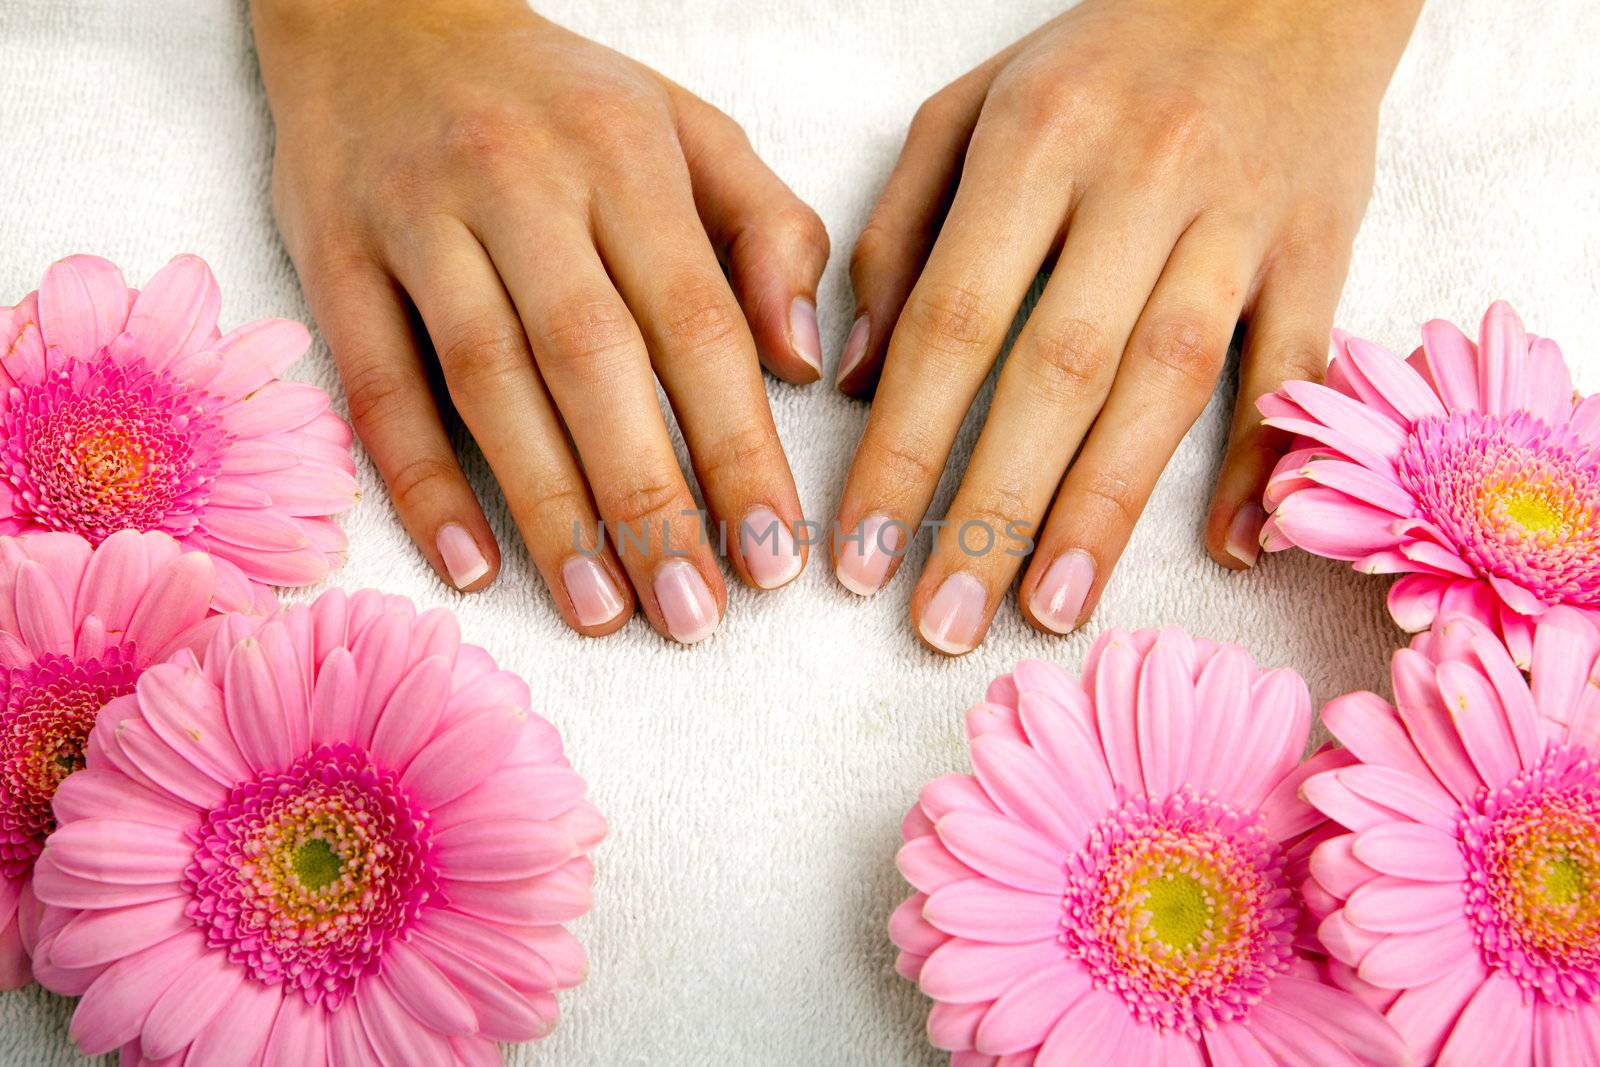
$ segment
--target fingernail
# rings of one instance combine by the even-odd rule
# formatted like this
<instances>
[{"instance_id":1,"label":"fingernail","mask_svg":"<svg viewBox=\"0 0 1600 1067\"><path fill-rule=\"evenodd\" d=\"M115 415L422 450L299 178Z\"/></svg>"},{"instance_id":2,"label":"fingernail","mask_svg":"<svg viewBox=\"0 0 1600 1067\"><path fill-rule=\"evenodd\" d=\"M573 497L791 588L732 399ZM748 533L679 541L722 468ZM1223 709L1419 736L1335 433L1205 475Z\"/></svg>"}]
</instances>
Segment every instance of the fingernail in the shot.
<instances>
[{"instance_id":1,"label":"fingernail","mask_svg":"<svg viewBox=\"0 0 1600 1067\"><path fill-rule=\"evenodd\" d=\"M956 655L965 653L976 647L987 601L987 590L977 579L968 574L959 572L946 577L924 610L919 627L925 641L938 650Z\"/></svg>"},{"instance_id":2,"label":"fingernail","mask_svg":"<svg viewBox=\"0 0 1600 1067\"><path fill-rule=\"evenodd\" d=\"M1259 504L1249 502L1240 507L1230 524L1225 544L1226 551L1248 568L1253 567L1257 561L1261 550L1260 535L1267 516Z\"/></svg>"},{"instance_id":3,"label":"fingernail","mask_svg":"<svg viewBox=\"0 0 1600 1067\"><path fill-rule=\"evenodd\" d=\"M835 571L837 579L846 589L860 596L873 595L883 584L895 555L900 550L905 528L883 514L874 514L861 521L858 539L841 539Z\"/></svg>"},{"instance_id":4,"label":"fingernail","mask_svg":"<svg viewBox=\"0 0 1600 1067\"><path fill-rule=\"evenodd\" d=\"M711 635L719 624L716 601L698 569L686 561L674 560L663 564L658 570L652 585L669 633L677 641L684 644L696 643Z\"/></svg>"},{"instance_id":5,"label":"fingernail","mask_svg":"<svg viewBox=\"0 0 1600 1067\"><path fill-rule=\"evenodd\" d=\"M836 375L836 385L842 382L862 361L866 354L870 330L869 318L863 313L855 322L842 351Z\"/></svg>"},{"instance_id":6,"label":"fingernail","mask_svg":"<svg viewBox=\"0 0 1600 1067\"><path fill-rule=\"evenodd\" d=\"M573 606L574 613L582 626L594 626L613 620L624 609L624 601L611 577L597 560L580 555L571 557L562 567L562 580Z\"/></svg>"},{"instance_id":7,"label":"fingernail","mask_svg":"<svg viewBox=\"0 0 1600 1067\"><path fill-rule=\"evenodd\" d=\"M1075 629L1093 582L1095 569L1092 557L1082 549L1074 549L1065 553L1052 562L1030 598L1030 610L1037 621L1058 634L1065 634Z\"/></svg>"},{"instance_id":8,"label":"fingernail","mask_svg":"<svg viewBox=\"0 0 1600 1067\"><path fill-rule=\"evenodd\" d=\"M463 589L482 578L490 570L490 565L472 537L461 525L451 523L440 528L436 537L436 546L452 583L458 590Z\"/></svg>"},{"instance_id":9,"label":"fingernail","mask_svg":"<svg viewBox=\"0 0 1600 1067\"><path fill-rule=\"evenodd\" d=\"M820 338L816 310L814 302L804 296L795 298L791 306L790 323L790 341L795 354L816 370L820 376L822 372Z\"/></svg>"},{"instance_id":10,"label":"fingernail","mask_svg":"<svg viewBox=\"0 0 1600 1067\"><path fill-rule=\"evenodd\" d=\"M747 514L741 525L740 544L743 557L753 579L762 589L773 589L788 583L799 574L803 561L793 536L781 519L770 508L758 507Z\"/></svg>"}]
</instances>

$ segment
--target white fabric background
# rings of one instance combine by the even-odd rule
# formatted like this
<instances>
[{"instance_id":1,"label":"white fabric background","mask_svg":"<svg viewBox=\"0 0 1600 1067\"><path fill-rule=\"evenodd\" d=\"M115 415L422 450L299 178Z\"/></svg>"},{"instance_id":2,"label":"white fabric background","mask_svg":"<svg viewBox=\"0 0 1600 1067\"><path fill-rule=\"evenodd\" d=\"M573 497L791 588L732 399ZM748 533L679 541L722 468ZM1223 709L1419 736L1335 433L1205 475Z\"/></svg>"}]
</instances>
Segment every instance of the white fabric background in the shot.
<instances>
[{"instance_id":1,"label":"white fabric background","mask_svg":"<svg viewBox=\"0 0 1600 1067\"><path fill-rule=\"evenodd\" d=\"M1382 687L1387 653L1399 638L1384 616L1380 586L1331 563L1289 553L1244 576L1223 573L1202 554L1197 535L1229 406L1219 398L1181 448L1087 633L1061 641L1034 634L1007 605L980 651L956 661L926 653L906 625L907 577L868 603L844 593L820 565L784 592L759 596L735 588L721 633L692 651L664 643L640 619L609 640L583 641L560 626L477 456L470 461L507 555L493 591L465 601L442 588L407 542L368 463L361 461L366 498L346 523L354 547L340 583L378 586L460 609L465 633L531 679L541 710L560 726L613 831L599 853L595 911L577 926L593 956L589 983L562 999L566 1017L550 1041L511 1053L520 1064L937 1064L921 1033L927 1004L894 972L884 922L906 890L892 865L901 815L925 779L965 766L959 716L991 677L1025 655L1076 663L1099 628L1171 622L1249 646L1265 664L1298 666L1320 701L1348 688ZM240 0L0 0L0 303L21 297L55 257L82 250L110 256L139 285L175 252L194 251L211 261L224 287L224 328L263 315L308 316L295 278L272 228L268 201L271 131ZM1472 328L1491 297L1510 297L1535 331L1559 339L1586 390L1600 389L1600 187L1600 79L1591 48L1600 37L1600 9L1582 0L1543 4L1432 0L1387 100L1376 188L1339 317L1345 328L1408 350L1423 319L1445 315ZM830 363L851 323L847 254L921 99L1053 14L1061 0L548 1L547 14L659 68L739 118L768 162L823 215L837 248L819 298ZM867 409L827 388L772 384L769 391L809 515L828 519ZM21 1064L81 1063L64 1038L69 1003L34 990L0 996L0 1062ZM342 394L320 344L294 373Z\"/></svg>"}]
</instances>

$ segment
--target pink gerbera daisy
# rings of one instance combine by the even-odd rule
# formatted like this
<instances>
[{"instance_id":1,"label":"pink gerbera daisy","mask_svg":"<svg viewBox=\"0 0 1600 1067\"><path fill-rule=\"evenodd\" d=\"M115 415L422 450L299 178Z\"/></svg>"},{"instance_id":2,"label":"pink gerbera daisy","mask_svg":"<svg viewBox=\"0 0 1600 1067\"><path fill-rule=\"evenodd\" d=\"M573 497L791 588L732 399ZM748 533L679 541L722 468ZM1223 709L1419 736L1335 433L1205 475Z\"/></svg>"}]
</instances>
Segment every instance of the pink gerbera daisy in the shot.
<instances>
[{"instance_id":1,"label":"pink gerbera daisy","mask_svg":"<svg viewBox=\"0 0 1600 1067\"><path fill-rule=\"evenodd\" d=\"M1522 666L1527 666L1534 620L1558 603L1600 613L1600 394L1575 402L1571 377L1555 342L1527 334L1511 306L1499 301L1488 308L1476 346L1449 322L1431 321L1423 329L1423 344L1405 360L1372 343L1337 333L1326 385L1294 380L1258 403L1268 423L1300 437L1268 483L1263 545L1274 550L1294 545L1372 573L1404 573L1389 593L1391 614L1406 630L1425 630L1440 613L1470 613L1498 629Z\"/></svg>"},{"instance_id":2,"label":"pink gerbera daisy","mask_svg":"<svg viewBox=\"0 0 1600 1067\"><path fill-rule=\"evenodd\" d=\"M40 982L58 992L81 994L70 1032L87 1054L121 1047L126 1065L184 1057L195 1064L435 1064L500 1062L495 1042L528 1040L547 1034L558 1016L554 992L581 980L585 954L563 925L589 908L592 868L586 855L605 830L552 725L529 711L530 690L480 648L461 643L454 617L439 609L419 615L403 598L333 590L250 631L230 616L200 657L153 667L103 711L90 740L86 769L67 779L55 798L59 825L36 864L34 887L44 912L23 924Z\"/></svg>"},{"instance_id":3,"label":"pink gerbera daisy","mask_svg":"<svg viewBox=\"0 0 1600 1067\"><path fill-rule=\"evenodd\" d=\"M223 336L216 327L221 294L209 269L198 257L175 258L140 292L128 289L117 267L95 256L73 256L51 265L37 290L13 308L0 308L0 534L66 530L97 544L117 530L160 531L216 557L224 602L237 611L251 605L247 581L288 587L320 581L343 556L346 539L330 516L351 507L357 497L348 426L330 410L322 390L277 377L306 350L310 338L302 325L282 318L253 322Z\"/></svg>"},{"instance_id":4,"label":"pink gerbera daisy","mask_svg":"<svg viewBox=\"0 0 1600 1067\"><path fill-rule=\"evenodd\" d=\"M1106 633L1091 648L1081 682L1053 665L1029 661L995 682L967 720L974 775L949 775L929 784L905 820L898 866L918 892L897 909L889 925L902 972L934 1000L927 1031L956 1067L1075 1067L1129 1064L1260 1067L1282 1062L1389 1067L1405 1062L1404 1048L1376 1011L1323 981L1305 950L1309 935L1295 891L1322 818L1296 794L1305 773L1349 761L1333 750L1300 764L1312 721L1304 682L1290 670L1259 672L1246 651L1167 630Z\"/></svg>"},{"instance_id":5,"label":"pink gerbera daisy","mask_svg":"<svg viewBox=\"0 0 1600 1067\"><path fill-rule=\"evenodd\" d=\"M211 612L215 586L214 561L200 553L186 553L166 534L121 531L95 548L74 534L42 534L22 538L0 537L0 989L20 986L30 979L29 961L20 936L18 914L33 908L31 885L34 863L55 824L50 801L63 779L84 765L86 743L97 713L106 702L131 692L143 670L185 648L202 648L221 618Z\"/></svg>"},{"instance_id":6,"label":"pink gerbera daisy","mask_svg":"<svg viewBox=\"0 0 1600 1067\"><path fill-rule=\"evenodd\" d=\"M1318 846L1310 866L1315 882L1335 905L1320 925L1321 940L1387 1014L1420 1063L1436 1061L1443 1067L1568 1067L1600 1063L1600 763L1600 635L1572 608L1547 611L1533 639L1531 683L1525 679L1493 632L1470 616L1446 616L1392 659L1396 707L1370 693L1354 693L1329 703L1323 719L1360 763L1312 777L1303 786L1306 797L1347 831Z\"/></svg>"}]
</instances>

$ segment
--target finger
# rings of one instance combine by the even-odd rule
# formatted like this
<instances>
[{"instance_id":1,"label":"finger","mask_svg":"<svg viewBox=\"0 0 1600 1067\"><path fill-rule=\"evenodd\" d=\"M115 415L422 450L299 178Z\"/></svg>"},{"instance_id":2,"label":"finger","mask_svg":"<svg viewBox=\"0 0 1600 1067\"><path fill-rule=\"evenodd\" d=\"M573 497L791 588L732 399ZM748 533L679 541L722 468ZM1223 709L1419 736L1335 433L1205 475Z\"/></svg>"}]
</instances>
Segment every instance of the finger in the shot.
<instances>
[{"instance_id":1,"label":"finger","mask_svg":"<svg viewBox=\"0 0 1600 1067\"><path fill-rule=\"evenodd\" d=\"M1014 137L998 127L988 134L980 122L949 216L895 326L873 408L849 473L836 520L835 571L841 584L859 595L871 595L891 577L901 557L906 533L920 524L947 461L954 438L1064 220L1071 196L1043 198L1027 190L1063 187L1048 167L1020 161Z\"/></svg>"},{"instance_id":2,"label":"finger","mask_svg":"<svg viewBox=\"0 0 1600 1067\"><path fill-rule=\"evenodd\" d=\"M1238 570L1253 566L1259 556L1261 531L1266 518L1261 502L1271 472L1288 447L1290 435L1263 425L1255 401L1292 379L1320 381L1327 365L1333 320L1349 263L1349 240L1334 235L1327 240L1302 244L1276 261L1262 280L1260 293L1250 314L1240 365L1239 384L1227 450L1217 481L1206 526L1205 542L1208 553L1222 566Z\"/></svg>"},{"instance_id":3,"label":"finger","mask_svg":"<svg viewBox=\"0 0 1600 1067\"><path fill-rule=\"evenodd\" d=\"M924 641L941 652L959 655L977 646L1026 553L1010 534L1032 535L1080 442L1102 408L1127 341L1186 222L1174 198L1090 190L1073 214L1056 268L1002 370L987 420L912 602L911 615ZM973 530L984 536L975 545Z\"/></svg>"},{"instance_id":4,"label":"finger","mask_svg":"<svg viewBox=\"0 0 1600 1067\"><path fill-rule=\"evenodd\" d=\"M726 591L663 421L643 338L595 252L591 235L577 218L552 215L546 207L501 201L486 209L482 225L474 227L513 300L542 377L572 437L599 512L650 621L661 632L686 645L709 637L721 621Z\"/></svg>"},{"instance_id":5,"label":"finger","mask_svg":"<svg viewBox=\"0 0 1600 1067\"><path fill-rule=\"evenodd\" d=\"M424 227L390 250L390 260L428 328L454 405L491 466L532 558L565 621L576 630L591 636L612 632L625 623L633 606L624 571L612 550L600 542L598 516L564 430L539 379L521 325L500 280L478 242L460 222L442 220Z\"/></svg>"},{"instance_id":6,"label":"finger","mask_svg":"<svg viewBox=\"0 0 1600 1067\"><path fill-rule=\"evenodd\" d=\"M805 564L805 549L794 535L802 519L797 491L774 424L749 329L694 212L686 175L654 176L655 200L624 180L613 195L597 194L596 233L601 253L643 333L656 371L676 414L705 500L718 528L737 532L728 538L729 557L743 581L760 588L775 588L795 579Z\"/></svg>"},{"instance_id":7,"label":"finger","mask_svg":"<svg viewBox=\"0 0 1600 1067\"><path fill-rule=\"evenodd\" d=\"M673 85L670 90L677 117L678 139L688 168L695 202L704 230L728 267L733 289L748 321L762 363L776 376L795 383L815 382L823 373L816 307L816 289L829 255L829 237L819 217L755 154L741 128L725 114Z\"/></svg>"},{"instance_id":8,"label":"finger","mask_svg":"<svg viewBox=\"0 0 1600 1067\"><path fill-rule=\"evenodd\" d=\"M346 390L352 422L386 484L399 517L410 536L439 575L460 591L478 591L492 582L499 566L498 548L480 506L459 465L436 406L402 297L387 273L364 257L339 260L329 256L308 260L300 268L310 308L329 345Z\"/></svg>"},{"instance_id":9,"label":"finger","mask_svg":"<svg viewBox=\"0 0 1600 1067\"><path fill-rule=\"evenodd\" d=\"M1024 614L1038 628L1057 633L1068 633L1089 616L1168 460L1212 396L1259 257L1255 239L1241 238L1239 225L1205 217L1189 229L1178 243L1135 327L1109 396L1058 491L1017 598Z\"/></svg>"},{"instance_id":10,"label":"finger","mask_svg":"<svg viewBox=\"0 0 1600 1067\"><path fill-rule=\"evenodd\" d=\"M838 360L834 384L850 395L867 395L877 383L893 329L921 271L952 200L966 151L993 75L993 64L986 64L927 99L912 119L902 151L859 237L851 258L850 272L857 305L851 330Z\"/></svg>"}]
</instances>

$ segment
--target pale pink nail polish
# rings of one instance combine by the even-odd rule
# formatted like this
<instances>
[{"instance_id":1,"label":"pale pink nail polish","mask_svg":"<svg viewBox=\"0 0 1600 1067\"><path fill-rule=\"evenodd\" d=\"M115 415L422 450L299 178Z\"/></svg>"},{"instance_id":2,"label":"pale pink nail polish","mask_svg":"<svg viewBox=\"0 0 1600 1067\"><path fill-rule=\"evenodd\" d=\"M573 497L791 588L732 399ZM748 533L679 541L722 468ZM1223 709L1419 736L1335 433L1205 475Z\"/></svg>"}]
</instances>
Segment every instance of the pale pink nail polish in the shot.
<instances>
[{"instance_id":1,"label":"pale pink nail polish","mask_svg":"<svg viewBox=\"0 0 1600 1067\"><path fill-rule=\"evenodd\" d=\"M1065 553L1052 562L1030 599L1030 610L1036 620L1056 633L1065 634L1075 629L1094 581L1095 569L1092 557L1080 548Z\"/></svg>"},{"instance_id":2,"label":"pale pink nail polish","mask_svg":"<svg viewBox=\"0 0 1600 1067\"><path fill-rule=\"evenodd\" d=\"M1266 513L1259 504L1248 502L1239 508L1230 524L1225 544L1225 550L1247 568L1253 567L1258 560L1261 549L1260 535L1266 520Z\"/></svg>"},{"instance_id":3,"label":"pale pink nail polish","mask_svg":"<svg viewBox=\"0 0 1600 1067\"><path fill-rule=\"evenodd\" d=\"M820 338L816 309L812 301L804 297L796 297L791 306L790 321L790 341L795 354L816 370L820 376L822 372Z\"/></svg>"},{"instance_id":4,"label":"pale pink nail polish","mask_svg":"<svg viewBox=\"0 0 1600 1067\"><path fill-rule=\"evenodd\" d=\"M673 560L662 564L656 573L653 588L669 633L678 642L691 645L708 637L718 628L720 620L716 603L707 584L696 567L684 560Z\"/></svg>"},{"instance_id":5,"label":"pale pink nail polish","mask_svg":"<svg viewBox=\"0 0 1600 1067\"><path fill-rule=\"evenodd\" d=\"M803 561L794 537L784 522L769 508L759 507L749 512L741 524L740 533L741 552L752 578L762 589L773 589L788 583L800 573Z\"/></svg>"},{"instance_id":6,"label":"pale pink nail polish","mask_svg":"<svg viewBox=\"0 0 1600 1067\"><path fill-rule=\"evenodd\" d=\"M569 558L562 568L562 580L573 606L574 613L582 626L596 626L614 619L624 609L624 600L607 571L597 560L579 555Z\"/></svg>"},{"instance_id":7,"label":"pale pink nail polish","mask_svg":"<svg viewBox=\"0 0 1600 1067\"><path fill-rule=\"evenodd\" d=\"M462 526L452 523L441 527L436 536L436 546L451 581L458 589L463 589L482 578L490 570L490 565L472 537Z\"/></svg>"},{"instance_id":8,"label":"pale pink nail polish","mask_svg":"<svg viewBox=\"0 0 1600 1067\"><path fill-rule=\"evenodd\" d=\"M881 513L868 516L860 523L855 538L840 538L835 570L837 579L846 589L860 596L873 595L883 584L890 567L903 542L905 527Z\"/></svg>"},{"instance_id":9,"label":"pale pink nail polish","mask_svg":"<svg viewBox=\"0 0 1600 1067\"><path fill-rule=\"evenodd\" d=\"M957 655L970 651L977 645L987 602L987 591L983 584L969 574L957 572L945 579L925 608L919 626L920 633L928 644L945 653Z\"/></svg>"},{"instance_id":10,"label":"pale pink nail polish","mask_svg":"<svg viewBox=\"0 0 1600 1067\"><path fill-rule=\"evenodd\" d=\"M856 319L841 354L836 374L836 384L841 383L862 361L866 354L870 331L870 323L867 315L863 314Z\"/></svg>"}]
</instances>

